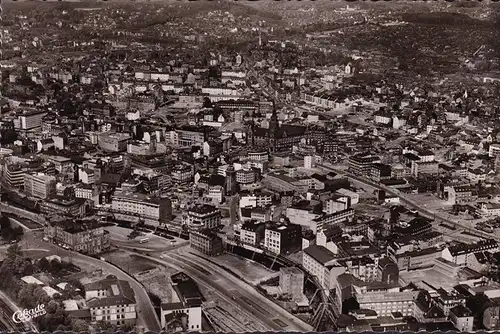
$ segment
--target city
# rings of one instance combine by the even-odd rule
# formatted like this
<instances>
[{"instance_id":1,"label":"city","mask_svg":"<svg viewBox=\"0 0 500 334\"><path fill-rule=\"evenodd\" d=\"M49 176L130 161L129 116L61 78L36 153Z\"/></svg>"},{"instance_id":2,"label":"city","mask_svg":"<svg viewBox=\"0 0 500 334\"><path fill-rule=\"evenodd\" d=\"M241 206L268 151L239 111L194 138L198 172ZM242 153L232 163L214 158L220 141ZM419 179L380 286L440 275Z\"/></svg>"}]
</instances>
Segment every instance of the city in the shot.
<instances>
[{"instance_id":1,"label":"city","mask_svg":"<svg viewBox=\"0 0 500 334\"><path fill-rule=\"evenodd\" d=\"M259 1L86 1L0 1L0 330L22 332L161 332L271 332L492 331L500 330L500 47L496 35L500 22L500 6L494 2L428 2Z\"/></svg>"}]
</instances>

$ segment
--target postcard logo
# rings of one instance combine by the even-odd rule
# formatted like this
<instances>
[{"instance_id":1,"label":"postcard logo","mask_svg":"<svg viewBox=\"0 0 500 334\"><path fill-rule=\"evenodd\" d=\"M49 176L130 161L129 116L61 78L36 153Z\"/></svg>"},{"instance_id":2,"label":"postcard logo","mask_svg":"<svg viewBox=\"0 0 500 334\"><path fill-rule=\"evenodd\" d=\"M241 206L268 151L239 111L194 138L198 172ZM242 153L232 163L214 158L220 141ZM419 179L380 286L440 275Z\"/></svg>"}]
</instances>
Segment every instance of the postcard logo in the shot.
<instances>
[{"instance_id":1,"label":"postcard logo","mask_svg":"<svg viewBox=\"0 0 500 334\"><path fill-rule=\"evenodd\" d=\"M15 323L21 323L30 321L30 320L35 318L46 314L45 305L43 304L39 304L36 308L30 309L23 309L22 311L18 311L13 314L12 318Z\"/></svg>"}]
</instances>

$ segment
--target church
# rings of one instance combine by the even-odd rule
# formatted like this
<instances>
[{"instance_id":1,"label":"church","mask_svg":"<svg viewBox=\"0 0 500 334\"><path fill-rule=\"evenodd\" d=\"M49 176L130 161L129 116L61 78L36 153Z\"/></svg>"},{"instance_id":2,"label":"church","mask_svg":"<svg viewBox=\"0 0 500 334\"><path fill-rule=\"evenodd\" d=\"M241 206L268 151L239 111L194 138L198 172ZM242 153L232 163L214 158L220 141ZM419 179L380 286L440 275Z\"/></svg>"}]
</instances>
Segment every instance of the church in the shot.
<instances>
[{"instance_id":1,"label":"church","mask_svg":"<svg viewBox=\"0 0 500 334\"><path fill-rule=\"evenodd\" d=\"M272 152L287 152L291 151L294 145L298 145L301 141L306 136L307 128L303 126L284 124L280 126L275 107L269 121L269 128L255 127L253 123L248 135L248 145L258 148L263 148Z\"/></svg>"}]
</instances>

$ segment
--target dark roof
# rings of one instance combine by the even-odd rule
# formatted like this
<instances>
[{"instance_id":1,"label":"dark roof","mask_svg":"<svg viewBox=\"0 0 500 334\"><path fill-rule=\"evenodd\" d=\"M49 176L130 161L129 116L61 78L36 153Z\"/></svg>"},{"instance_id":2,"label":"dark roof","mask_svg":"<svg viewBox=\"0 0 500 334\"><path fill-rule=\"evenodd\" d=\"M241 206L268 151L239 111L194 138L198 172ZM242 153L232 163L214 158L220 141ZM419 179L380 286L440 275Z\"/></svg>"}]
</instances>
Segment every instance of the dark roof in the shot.
<instances>
[{"instance_id":1,"label":"dark roof","mask_svg":"<svg viewBox=\"0 0 500 334\"><path fill-rule=\"evenodd\" d=\"M89 308L93 308L98 307L116 305L127 305L136 303L135 298L135 294L128 281L123 280L119 280L113 276L108 276L106 279L85 285L85 291L98 290L103 290L107 291L107 297L103 298L94 298L88 301Z\"/></svg>"},{"instance_id":2,"label":"dark roof","mask_svg":"<svg viewBox=\"0 0 500 334\"><path fill-rule=\"evenodd\" d=\"M449 247L449 250L452 256L457 256L462 254L471 253L475 253L481 251L492 249L498 247L498 243L493 239L488 239L486 240L481 240L473 244L460 244L453 246Z\"/></svg>"},{"instance_id":3,"label":"dark roof","mask_svg":"<svg viewBox=\"0 0 500 334\"><path fill-rule=\"evenodd\" d=\"M335 255L325 247L316 245L311 245L311 246L305 249L304 248L304 252L310 256L318 262L324 265L328 262L335 258Z\"/></svg>"},{"instance_id":4,"label":"dark roof","mask_svg":"<svg viewBox=\"0 0 500 334\"><path fill-rule=\"evenodd\" d=\"M472 317L473 315L471 310L466 307L462 305L458 305L454 307L449 311L451 312L456 316L460 318L461 317Z\"/></svg>"}]
</instances>

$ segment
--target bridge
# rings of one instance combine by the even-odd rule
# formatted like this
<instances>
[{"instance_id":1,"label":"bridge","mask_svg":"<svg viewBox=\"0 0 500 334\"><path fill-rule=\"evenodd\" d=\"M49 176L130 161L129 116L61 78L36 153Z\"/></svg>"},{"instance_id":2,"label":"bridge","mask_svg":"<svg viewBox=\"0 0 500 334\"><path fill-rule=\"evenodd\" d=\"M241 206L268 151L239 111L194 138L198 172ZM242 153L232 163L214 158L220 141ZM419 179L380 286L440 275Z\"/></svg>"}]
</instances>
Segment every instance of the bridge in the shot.
<instances>
[{"instance_id":1,"label":"bridge","mask_svg":"<svg viewBox=\"0 0 500 334\"><path fill-rule=\"evenodd\" d=\"M246 244L238 240L226 238L226 249L232 253L235 253L235 246L253 253L248 257L244 254L237 254L266 265L258 261L258 258L262 257L266 258L270 269L281 267L295 267L302 271L306 280L305 284L314 286L315 291L311 300L311 304L316 303L316 299L319 298L316 308L309 322L316 331L324 331L333 329L337 329L337 324L341 311L341 300L334 297L339 297L337 289L334 293L327 293L327 289L323 288L317 278L309 274L305 268L300 264L293 261L280 254L276 254L267 250L258 248L252 245Z\"/></svg>"}]
</instances>

